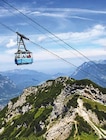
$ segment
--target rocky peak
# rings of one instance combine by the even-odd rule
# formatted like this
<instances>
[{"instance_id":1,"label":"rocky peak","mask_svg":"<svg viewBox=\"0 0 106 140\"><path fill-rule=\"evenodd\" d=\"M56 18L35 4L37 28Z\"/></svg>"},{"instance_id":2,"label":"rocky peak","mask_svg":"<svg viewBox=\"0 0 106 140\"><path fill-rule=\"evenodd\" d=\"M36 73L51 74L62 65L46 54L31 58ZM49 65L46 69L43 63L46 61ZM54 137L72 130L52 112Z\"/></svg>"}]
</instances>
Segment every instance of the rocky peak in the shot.
<instances>
[{"instance_id":1,"label":"rocky peak","mask_svg":"<svg viewBox=\"0 0 106 140\"><path fill-rule=\"evenodd\" d=\"M26 138L33 135L33 139L40 138L50 140L63 140L83 137L84 134L90 139L91 137L102 138L106 138L106 131L105 126L106 120L105 115L106 117L106 107L105 109L106 101L106 89L103 89L95 84L88 80L83 80L77 81L68 77L60 77L55 80L49 80L42 84L38 86L28 88L24 90L22 94L18 97L11 100L8 104L6 108L3 112L4 115L0 115L1 124L0 129L0 138L3 138L8 132L10 128L13 132L8 133L8 138L13 138L18 136L20 138Z\"/></svg>"}]
</instances>

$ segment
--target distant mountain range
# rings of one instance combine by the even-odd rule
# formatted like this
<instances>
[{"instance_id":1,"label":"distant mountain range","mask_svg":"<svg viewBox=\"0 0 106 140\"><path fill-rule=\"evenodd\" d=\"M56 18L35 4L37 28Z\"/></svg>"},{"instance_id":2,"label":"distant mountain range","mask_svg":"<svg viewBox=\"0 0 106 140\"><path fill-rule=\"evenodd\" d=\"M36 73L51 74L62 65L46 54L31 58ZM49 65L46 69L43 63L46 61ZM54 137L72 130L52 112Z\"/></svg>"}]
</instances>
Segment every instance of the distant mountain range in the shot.
<instances>
[{"instance_id":1,"label":"distant mountain range","mask_svg":"<svg viewBox=\"0 0 106 140\"><path fill-rule=\"evenodd\" d=\"M35 86L40 84L46 81L46 80L53 79L54 79L60 76L61 75L65 75L61 73L59 73L55 75L51 75L40 72L34 70L22 69L14 69L16 70L12 70L0 72L1 76L0 74L0 84L1 82L0 89L0 105L6 105L11 98L15 97L23 92L24 89L31 86Z\"/></svg>"},{"instance_id":2,"label":"distant mountain range","mask_svg":"<svg viewBox=\"0 0 106 140\"><path fill-rule=\"evenodd\" d=\"M34 70L22 69L16 69L14 70L13 70L1 72L1 74L8 77L17 85L20 90L22 90L27 87L32 86L34 86L40 84L40 83L45 81L49 79L50 77L51 79L51 75L40 72Z\"/></svg>"},{"instance_id":3,"label":"distant mountain range","mask_svg":"<svg viewBox=\"0 0 106 140\"><path fill-rule=\"evenodd\" d=\"M23 88L24 89L31 86L35 86L40 84L50 79L54 79L61 76L69 76L69 74L70 73L66 74L62 73L58 73L54 75L47 74L33 70L23 69L17 69L13 70L0 72L0 105L6 105L10 99L19 95L23 92ZM86 62L82 64L82 65L78 67L76 71L71 75L70 76L71 77L77 80L84 79L89 79L101 86L104 87L106 87L106 60L94 62Z\"/></svg>"},{"instance_id":4,"label":"distant mountain range","mask_svg":"<svg viewBox=\"0 0 106 140\"><path fill-rule=\"evenodd\" d=\"M0 105L6 105L10 99L17 96L22 93L24 88L31 86L34 86L39 84L49 79L50 79L51 75L49 75L39 72L32 70L26 70L28 69L21 70L19 70L17 69L8 71L0 72Z\"/></svg>"},{"instance_id":5,"label":"distant mountain range","mask_svg":"<svg viewBox=\"0 0 106 140\"><path fill-rule=\"evenodd\" d=\"M18 94L19 95L18 87L17 87L15 83L6 76L4 76L0 74L0 105L5 105L9 100L10 99L14 97Z\"/></svg>"},{"instance_id":6,"label":"distant mountain range","mask_svg":"<svg viewBox=\"0 0 106 140\"><path fill-rule=\"evenodd\" d=\"M106 87L106 60L100 60L102 61L91 62L93 61L86 62L84 63L76 69L76 71L70 76L78 80L83 79L89 79L101 86L104 87Z\"/></svg>"},{"instance_id":7,"label":"distant mountain range","mask_svg":"<svg viewBox=\"0 0 106 140\"><path fill-rule=\"evenodd\" d=\"M49 80L45 82L38 86L35 86L24 89L24 92L19 97L12 99L4 109L0 113L0 140L106 140L106 89L99 86L89 80L75 80L71 78L67 77L60 77L54 80Z\"/></svg>"}]
</instances>

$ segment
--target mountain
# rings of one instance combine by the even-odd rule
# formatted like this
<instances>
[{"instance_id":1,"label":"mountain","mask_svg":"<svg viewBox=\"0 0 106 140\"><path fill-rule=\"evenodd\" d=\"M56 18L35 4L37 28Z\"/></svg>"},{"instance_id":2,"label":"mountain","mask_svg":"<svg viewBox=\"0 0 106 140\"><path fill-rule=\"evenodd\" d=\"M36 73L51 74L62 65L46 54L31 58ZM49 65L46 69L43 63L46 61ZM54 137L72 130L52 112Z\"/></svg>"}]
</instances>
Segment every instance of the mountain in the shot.
<instances>
[{"instance_id":1,"label":"mountain","mask_svg":"<svg viewBox=\"0 0 106 140\"><path fill-rule=\"evenodd\" d=\"M54 80L49 80L42 84L38 86L34 86L24 89L23 94L18 97L11 100L7 105L0 113L0 139L3 140L75 140L79 140L77 139L86 140L95 140L102 139L100 140L106 139L106 88L103 88L95 84L89 80L75 80L68 77L60 77Z\"/></svg>"},{"instance_id":2,"label":"mountain","mask_svg":"<svg viewBox=\"0 0 106 140\"><path fill-rule=\"evenodd\" d=\"M23 69L16 69L14 70L7 71L1 72L0 73L1 73L0 78L0 108L4 106L8 103L8 101L14 97L16 97L22 93L23 89L30 86L34 86L39 84L47 80L51 77L53 76L43 73L32 70L25 69L21 70Z\"/></svg>"},{"instance_id":3,"label":"mountain","mask_svg":"<svg viewBox=\"0 0 106 140\"><path fill-rule=\"evenodd\" d=\"M70 76L78 80L85 79L89 79L94 82L103 87L106 87L106 60L100 60L102 61L91 62L93 61L86 62L82 64L82 65L77 68L77 70Z\"/></svg>"},{"instance_id":4,"label":"mountain","mask_svg":"<svg viewBox=\"0 0 106 140\"><path fill-rule=\"evenodd\" d=\"M45 81L49 79L51 76L51 75L40 72L34 71L36 70L21 69L14 69L16 70L12 70L1 72L1 74L10 78L17 86L21 91L25 88L30 86L34 86L40 84L40 83Z\"/></svg>"},{"instance_id":5,"label":"mountain","mask_svg":"<svg viewBox=\"0 0 106 140\"><path fill-rule=\"evenodd\" d=\"M9 100L9 99L14 97L14 93L17 94L18 90L18 89L14 82L12 81L7 77L0 74L0 105L5 105Z\"/></svg>"},{"instance_id":6,"label":"mountain","mask_svg":"<svg viewBox=\"0 0 106 140\"><path fill-rule=\"evenodd\" d=\"M58 73L54 75L47 74L33 70L25 69L15 69L13 70L5 71L1 72L3 71L0 72L2 75L3 76L8 77L8 79L9 79L13 82L16 87L17 90L14 93L14 95L10 94L10 90L7 89L7 92L6 95L7 93L7 97L4 93L5 91L3 90L6 90L6 89L5 87L2 91L0 90L1 91L0 102L0 106L3 106L7 104L10 99L17 96L17 95L21 95L20 94L23 90L25 88L32 86L38 85L49 79L54 79L60 76L61 76L65 75L64 76L66 75L62 73Z\"/></svg>"}]
</instances>

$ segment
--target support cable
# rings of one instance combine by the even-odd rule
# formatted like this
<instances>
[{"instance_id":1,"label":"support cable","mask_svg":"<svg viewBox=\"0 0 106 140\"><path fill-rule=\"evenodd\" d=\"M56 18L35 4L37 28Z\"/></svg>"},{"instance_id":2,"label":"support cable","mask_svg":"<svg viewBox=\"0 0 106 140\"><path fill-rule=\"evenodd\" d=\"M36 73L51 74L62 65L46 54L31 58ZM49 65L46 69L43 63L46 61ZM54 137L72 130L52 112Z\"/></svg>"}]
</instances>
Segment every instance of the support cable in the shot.
<instances>
[{"instance_id":1,"label":"support cable","mask_svg":"<svg viewBox=\"0 0 106 140\"><path fill-rule=\"evenodd\" d=\"M74 64L61 57L53 52L49 50L38 44L34 42L29 39L28 41L29 41L33 44L46 51L58 58L62 60L66 63L75 67L77 68L79 67ZM18 34L16 33L18 32L16 32L8 26L0 22L0 24L6 28L14 33ZM101 79L99 79L94 75L90 73L89 73L86 71L84 70L80 70L87 74L88 74L92 76L96 79L100 81L102 83L104 82L99 80Z\"/></svg>"}]
</instances>

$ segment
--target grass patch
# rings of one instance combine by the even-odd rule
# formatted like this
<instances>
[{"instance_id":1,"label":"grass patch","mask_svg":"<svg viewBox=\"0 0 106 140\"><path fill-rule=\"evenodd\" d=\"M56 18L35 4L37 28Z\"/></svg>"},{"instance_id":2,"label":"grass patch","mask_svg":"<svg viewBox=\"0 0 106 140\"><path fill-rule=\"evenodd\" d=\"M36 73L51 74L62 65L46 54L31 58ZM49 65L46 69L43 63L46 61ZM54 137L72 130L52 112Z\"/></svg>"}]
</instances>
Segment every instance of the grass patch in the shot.
<instances>
[{"instance_id":1,"label":"grass patch","mask_svg":"<svg viewBox=\"0 0 106 140\"><path fill-rule=\"evenodd\" d=\"M97 136L93 133L89 134L82 132L81 135L79 135L75 137L70 137L66 140L98 140L99 139L98 136Z\"/></svg>"},{"instance_id":2,"label":"grass patch","mask_svg":"<svg viewBox=\"0 0 106 140\"><path fill-rule=\"evenodd\" d=\"M40 116L43 112L45 110L44 106L43 108L39 108L37 112L34 116L34 119L37 119L39 116L40 118Z\"/></svg>"},{"instance_id":3,"label":"grass patch","mask_svg":"<svg viewBox=\"0 0 106 140\"><path fill-rule=\"evenodd\" d=\"M92 108L92 109L96 109L97 108L98 110L106 112L106 106L100 103L97 102L95 102L89 99L87 99L82 97L84 104L85 107L87 107L88 109L91 109ZM89 104L88 107L87 104ZM91 105L89 106L89 105ZM91 106L91 107L90 106ZM89 107L90 107L90 108Z\"/></svg>"},{"instance_id":4,"label":"grass patch","mask_svg":"<svg viewBox=\"0 0 106 140\"><path fill-rule=\"evenodd\" d=\"M87 109L88 111L89 109L93 111L91 112L95 112L96 116L97 114L98 119L104 121L102 120L106 120L106 106L97 102L95 102L91 100L83 98L84 104L83 104Z\"/></svg>"},{"instance_id":5,"label":"grass patch","mask_svg":"<svg viewBox=\"0 0 106 140\"><path fill-rule=\"evenodd\" d=\"M85 133L81 133L80 139L83 140L98 140L98 136L97 136L93 133L89 134Z\"/></svg>"},{"instance_id":6,"label":"grass patch","mask_svg":"<svg viewBox=\"0 0 106 140\"><path fill-rule=\"evenodd\" d=\"M48 87L47 89L45 88L46 89L42 91L42 89L39 89L38 94L37 92L35 103L34 101L34 106L39 108L40 107L42 106L40 105L46 106L50 103L53 103L54 99L61 93L61 90L63 87L62 83L60 83L54 84L53 82L52 86Z\"/></svg>"},{"instance_id":7,"label":"grass patch","mask_svg":"<svg viewBox=\"0 0 106 140\"><path fill-rule=\"evenodd\" d=\"M2 118L4 118L8 108L6 105L1 111L0 109L0 118L4 117Z\"/></svg>"},{"instance_id":8,"label":"grass patch","mask_svg":"<svg viewBox=\"0 0 106 140\"><path fill-rule=\"evenodd\" d=\"M82 132L84 132L88 134L92 133L93 131L93 130L89 124L85 121L84 120L83 118L77 115L75 120L79 123L77 125L78 129L78 132L80 136Z\"/></svg>"}]
</instances>

